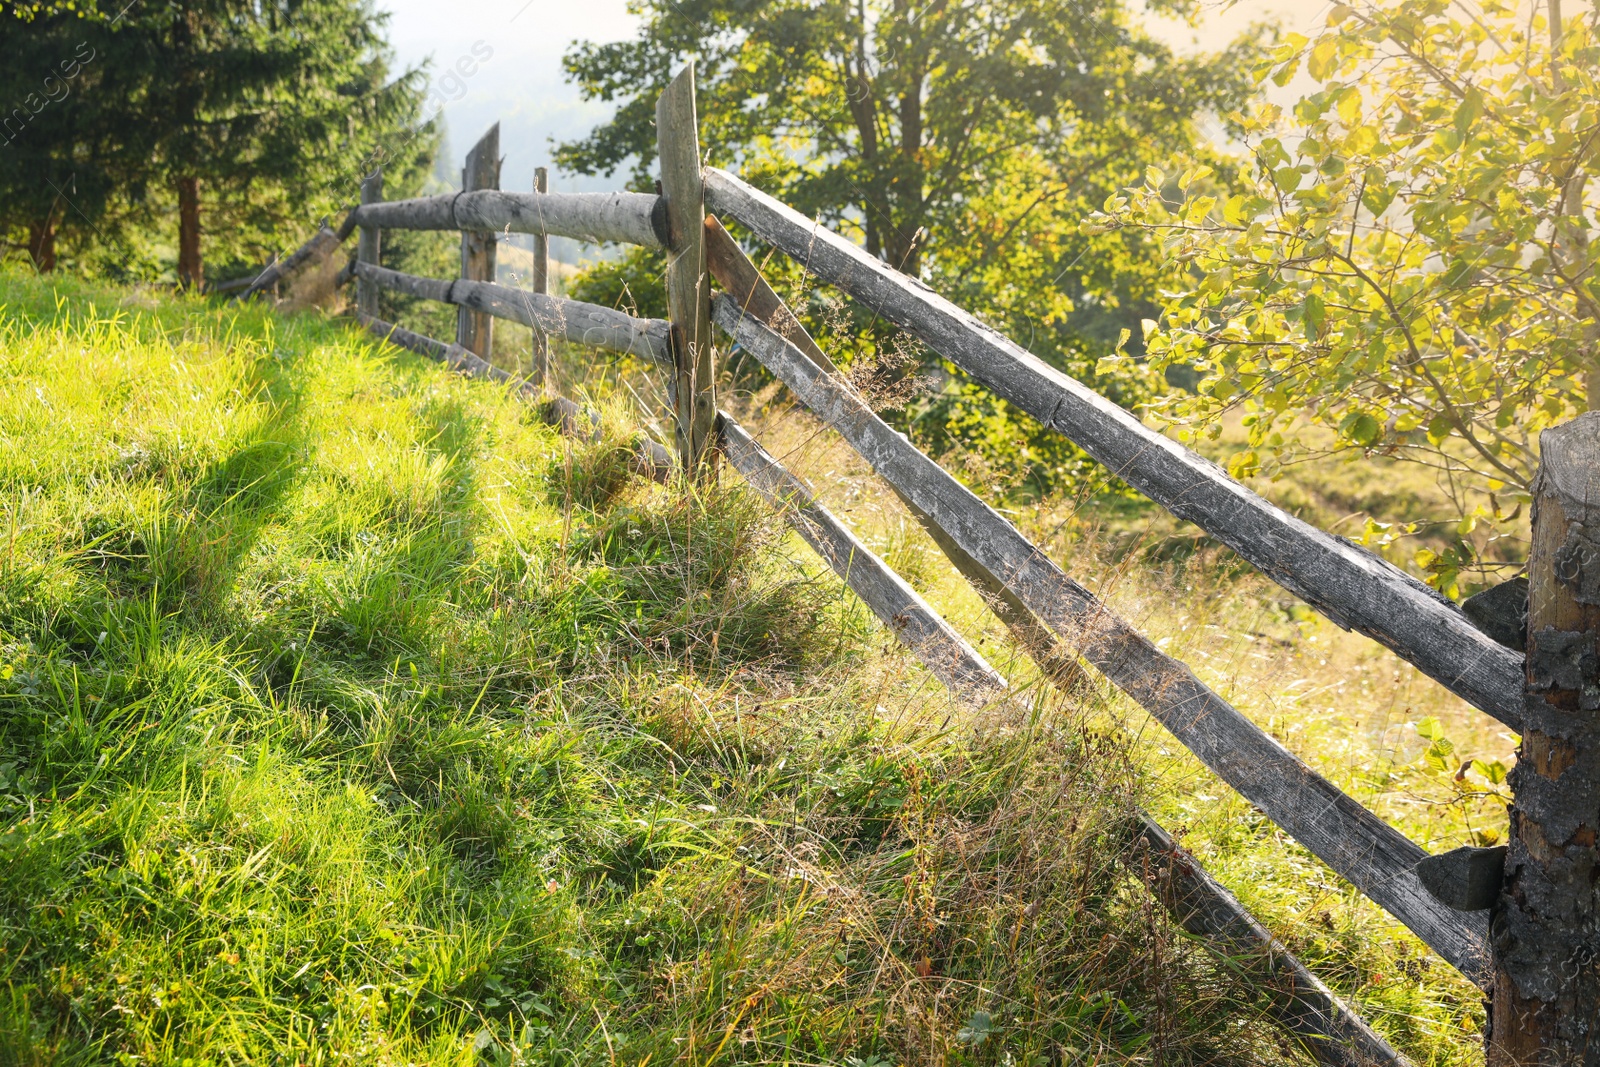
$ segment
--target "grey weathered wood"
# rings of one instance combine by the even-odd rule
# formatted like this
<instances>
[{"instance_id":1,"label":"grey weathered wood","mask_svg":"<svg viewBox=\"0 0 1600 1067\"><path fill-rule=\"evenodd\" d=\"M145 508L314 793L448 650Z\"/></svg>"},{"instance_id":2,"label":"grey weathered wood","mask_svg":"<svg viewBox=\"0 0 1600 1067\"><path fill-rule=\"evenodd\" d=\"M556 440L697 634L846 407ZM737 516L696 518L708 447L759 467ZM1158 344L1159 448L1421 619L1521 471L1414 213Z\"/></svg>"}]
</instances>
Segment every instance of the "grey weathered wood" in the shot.
<instances>
[{"instance_id":1,"label":"grey weathered wood","mask_svg":"<svg viewBox=\"0 0 1600 1067\"><path fill-rule=\"evenodd\" d=\"M1477 911L1490 908L1499 895L1507 850L1505 846L1484 847L1462 846L1444 853L1428 856L1418 865L1418 874L1425 888L1442 903L1457 911Z\"/></svg>"},{"instance_id":2,"label":"grey weathered wood","mask_svg":"<svg viewBox=\"0 0 1600 1067\"><path fill-rule=\"evenodd\" d=\"M381 263L381 229L375 225L360 226L357 257L358 261L376 265ZM359 280L357 286L357 307L360 314L375 317L378 313L379 289L367 280ZM360 191L362 204L378 202L383 198L383 169L379 167L362 182Z\"/></svg>"},{"instance_id":3,"label":"grey weathered wood","mask_svg":"<svg viewBox=\"0 0 1600 1067\"><path fill-rule=\"evenodd\" d=\"M486 282L453 281L425 278L356 262L353 273L380 287L431 300L454 304L533 327L572 342L637 356L670 368L669 326L664 320L636 318L610 308Z\"/></svg>"},{"instance_id":4,"label":"grey weathered wood","mask_svg":"<svg viewBox=\"0 0 1600 1067\"><path fill-rule=\"evenodd\" d=\"M1380 558L1299 521L1243 487L1210 462L1141 423L1134 416L1046 363L913 279L899 274L835 233L716 168L706 168L704 181L709 208L739 221L823 278L910 332L993 391L1077 443L1112 472L1177 515L1195 523L1336 623L1373 637L1466 700L1516 729L1521 709L1521 658L1495 643L1434 592Z\"/></svg>"},{"instance_id":5,"label":"grey weathered wood","mask_svg":"<svg viewBox=\"0 0 1600 1067\"><path fill-rule=\"evenodd\" d=\"M1006 690L1004 679L925 600L815 499L810 489L769 454L726 412L719 415L718 427L727 458L752 486L783 510L793 528L918 659L957 696L971 703L983 704Z\"/></svg>"},{"instance_id":6,"label":"grey weathered wood","mask_svg":"<svg viewBox=\"0 0 1600 1067\"><path fill-rule=\"evenodd\" d=\"M1146 815L1134 820L1131 863L1181 926L1230 959L1271 994L1267 1007L1278 1023L1297 1037L1317 1062L1333 1067L1404 1067L1410 1062L1381 1038L1278 941L1186 851L1180 848L1168 833Z\"/></svg>"},{"instance_id":7,"label":"grey weathered wood","mask_svg":"<svg viewBox=\"0 0 1600 1067\"><path fill-rule=\"evenodd\" d=\"M704 237L704 206L695 99L694 63L691 59L659 96L656 105L657 137L667 234L667 299L673 330L675 371L672 395L678 451L685 471L698 478L714 471L716 402L714 356L709 315L709 280L706 268Z\"/></svg>"},{"instance_id":8,"label":"grey weathered wood","mask_svg":"<svg viewBox=\"0 0 1600 1067\"><path fill-rule=\"evenodd\" d=\"M308 263L322 258L332 252L349 233L337 232L323 224L315 235L289 256L268 265L236 299L242 301L273 287L281 281L292 276Z\"/></svg>"},{"instance_id":9,"label":"grey weathered wood","mask_svg":"<svg viewBox=\"0 0 1600 1067\"><path fill-rule=\"evenodd\" d=\"M1461 604L1462 611L1481 631L1500 644L1521 651L1526 646L1526 626L1528 583L1526 577L1516 577L1467 598Z\"/></svg>"},{"instance_id":10,"label":"grey weathered wood","mask_svg":"<svg viewBox=\"0 0 1600 1067\"><path fill-rule=\"evenodd\" d=\"M388 229L435 230L476 229L567 237L590 243L624 243L652 247L665 247L661 234L665 224L662 199L656 195L624 192L588 193L522 193L499 191L481 191L438 195L359 207L350 217L357 223L378 225Z\"/></svg>"},{"instance_id":11,"label":"grey weathered wood","mask_svg":"<svg viewBox=\"0 0 1600 1067\"><path fill-rule=\"evenodd\" d=\"M731 299L720 296L714 302L713 319L784 382L806 406L839 432L885 480L895 485L980 564L1016 593L1024 605L1074 650L1155 717L1214 772L1353 885L1401 921L1451 964L1474 978L1483 974L1483 918L1449 911L1424 891L1414 871L1425 852L1312 770L1203 683L1184 664L1167 656L1115 615L1098 598L1069 577L1007 521L875 415L861 399L758 320L743 313Z\"/></svg>"},{"instance_id":12,"label":"grey weathered wood","mask_svg":"<svg viewBox=\"0 0 1600 1067\"><path fill-rule=\"evenodd\" d=\"M588 437L593 435L593 417L571 401L559 396L547 399L539 386L488 363L474 353L458 345L446 343L369 316L358 316L358 321L371 333L397 346L443 363L451 369L471 377L481 378L507 386L522 399L539 407L546 421L570 436L585 435L584 426L589 425ZM672 458L664 446L642 435L636 441L630 469L664 483L673 469Z\"/></svg>"},{"instance_id":13,"label":"grey weathered wood","mask_svg":"<svg viewBox=\"0 0 1600 1067\"><path fill-rule=\"evenodd\" d=\"M908 497L894 489L902 503L1046 675L1059 686L1070 689L1084 678L1084 671L1073 656L1061 649L1049 631L1026 607L1015 594L970 555ZM822 370L839 377L838 368L805 329L714 215L708 215L705 222L706 255L710 273L745 313L754 316L790 342Z\"/></svg>"},{"instance_id":14,"label":"grey weathered wood","mask_svg":"<svg viewBox=\"0 0 1600 1067\"><path fill-rule=\"evenodd\" d=\"M501 162L499 151L499 125L497 121L468 153L462 173L462 189L467 192L498 188ZM485 230L463 230L461 237L461 279L491 283L496 280L496 260L497 238L495 231ZM458 311L456 343L488 359L493 354L493 318L490 314L462 305Z\"/></svg>"},{"instance_id":15,"label":"grey weathered wood","mask_svg":"<svg viewBox=\"0 0 1600 1067\"><path fill-rule=\"evenodd\" d=\"M1596 962L1600 925L1600 412L1590 412L1540 435L1540 470L1534 484L1528 582L1525 708L1516 763L1507 779L1513 793L1504 876L1494 914L1494 970L1488 1067L1600 1063L1600 973Z\"/></svg>"},{"instance_id":16,"label":"grey weathered wood","mask_svg":"<svg viewBox=\"0 0 1600 1067\"><path fill-rule=\"evenodd\" d=\"M547 234L541 232L533 235L531 290L536 293L548 294L549 247ZM550 347L547 335L536 326L531 329L533 378L542 384L548 384ZM546 167L536 167L534 177L534 194L544 194L548 193L548 173Z\"/></svg>"}]
</instances>

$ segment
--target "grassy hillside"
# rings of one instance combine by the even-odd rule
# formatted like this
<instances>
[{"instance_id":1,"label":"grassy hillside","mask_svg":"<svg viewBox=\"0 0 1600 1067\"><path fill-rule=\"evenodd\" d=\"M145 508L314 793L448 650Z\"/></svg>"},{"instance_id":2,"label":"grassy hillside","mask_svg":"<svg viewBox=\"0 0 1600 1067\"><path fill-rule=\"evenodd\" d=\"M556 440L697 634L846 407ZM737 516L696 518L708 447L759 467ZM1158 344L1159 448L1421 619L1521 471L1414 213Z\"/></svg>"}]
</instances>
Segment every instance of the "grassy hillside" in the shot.
<instances>
[{"instance_id":1,"label":"grassy hillside","mask_svg":"<svg viewBox=\"0 0 1600 1067\"><path fill-rule=\"evenodd\" d=\"M1259 1016L1253 992L1174 931L1116 860L1112 829L1136 803L1158 803L1095 693L1070 706L1043 690L975 716L956 708L831 579L806 565L763 508L734 487L695 500L626 478L618 456L623 427L600 375L591 390L614 424L604 441L572 447L494 387L463 381L315 315L290 316L0 275L0 869L0 1063L773 1063L842 1065L1270 1062L1291 1054Z\"/></svg>"}]
</instances>

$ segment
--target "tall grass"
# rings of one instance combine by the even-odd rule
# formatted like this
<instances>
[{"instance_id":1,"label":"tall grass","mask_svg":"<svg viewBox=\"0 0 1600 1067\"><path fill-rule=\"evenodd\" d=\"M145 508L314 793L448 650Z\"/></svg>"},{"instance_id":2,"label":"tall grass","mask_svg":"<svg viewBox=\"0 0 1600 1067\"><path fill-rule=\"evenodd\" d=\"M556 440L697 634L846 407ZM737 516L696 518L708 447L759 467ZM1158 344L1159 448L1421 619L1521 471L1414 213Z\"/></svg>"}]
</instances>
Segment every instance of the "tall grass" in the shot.
<instances>
[{"instance_id":1,"label":"tall grass","mask_svg":"<svg viewBox=\"0 0 1600 1067\"><path fill-rule=\"evenodd\" d=\"M1118 864L1114 833L1146 788L1103 709L1028 690L979 715L957 709L831 579L802 564L767 510L735 486L690 496L623 476L614 424L594 443L570 445L498 388L455 378L334 322L4 274L0 284L0 888L0 1063L976 1064L1261 1062L1289 1055L1258 1015L1252 992L1174 931Z\"/></svg>"}]
</instances>

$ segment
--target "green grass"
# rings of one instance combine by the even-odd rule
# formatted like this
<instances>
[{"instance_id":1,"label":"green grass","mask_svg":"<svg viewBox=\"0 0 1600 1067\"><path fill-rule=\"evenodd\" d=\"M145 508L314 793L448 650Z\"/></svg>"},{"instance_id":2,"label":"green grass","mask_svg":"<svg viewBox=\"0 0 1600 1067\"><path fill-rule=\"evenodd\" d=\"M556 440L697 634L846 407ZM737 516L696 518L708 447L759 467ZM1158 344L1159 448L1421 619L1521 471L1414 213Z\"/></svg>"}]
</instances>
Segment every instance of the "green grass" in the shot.
<instances>
[{"instance_id":1,"label":"green grass","mask_svg":"<svg viewBox=\"0 0 1600 1067\"><path fill-rule=\"evenodd\" d=\"M766 509L735 486L692 497L618 475L615 376L588 382L612 426L599 444L569 445L498 388L462 380L314 314L291 316L13 274L0 275L0 1012L0 1063L1004 1064L1273 1062L1285 1055L1251 991L1175 931L1117 862L1116 830L1146 788L1099 702L1073 706L1040 689L978 715L960 711L831 578L804 564ZM895 550L909 569L921 551L908 539Z\"/></svg>"}]
</instances>

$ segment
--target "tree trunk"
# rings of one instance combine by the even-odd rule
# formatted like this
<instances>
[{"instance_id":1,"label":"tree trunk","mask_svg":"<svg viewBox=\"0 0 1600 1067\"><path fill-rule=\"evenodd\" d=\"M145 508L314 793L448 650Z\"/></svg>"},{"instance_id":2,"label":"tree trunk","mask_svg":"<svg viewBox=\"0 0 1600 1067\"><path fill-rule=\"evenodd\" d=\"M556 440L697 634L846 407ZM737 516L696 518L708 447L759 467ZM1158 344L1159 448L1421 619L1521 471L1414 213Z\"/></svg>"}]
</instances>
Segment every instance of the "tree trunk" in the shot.
<instances>
[{"instance_id":1,"label":"tree trunk","mask_svg":"<svg viewBox=\"0 0 1600 1067\"><path fill-rule=\"evenodd\" d=\"M176 181L179 200L179 247L177 271L180 285L186 289L202 287L204 282L200 240L200 204L197 177L182 177Z\"/></svg>"},{"instance_id":2,"label":"tree trunk","mask_svg":"<svg viewBox=\"0 0 1600 1067\"><path fill-rule=\"evenodd\" d=\"M1514 797L1504 879L1491 927L1494 962L1493 997L1487 1055L1488 1067L1538 1067L1600 1063L1600 978L1595 931L1600 919L1600 690L1600 413L1590 413L1541 435L1541 469L1534 486L1527 629L1526 698L1518 759L1509 779Z\"/></svg>"},{"instance_id":3,"label":"tree trunk","mask_svg":"<svg viewBox=\"0 0 1600 1067\"><path fill-rule=\"evenodd\" d=\"M35 268L41 273L54 271L56 264L56 251L55 247L56 231L53 216L31 222L29 226L28 251Z\"/></svg>"}]
</instances>

